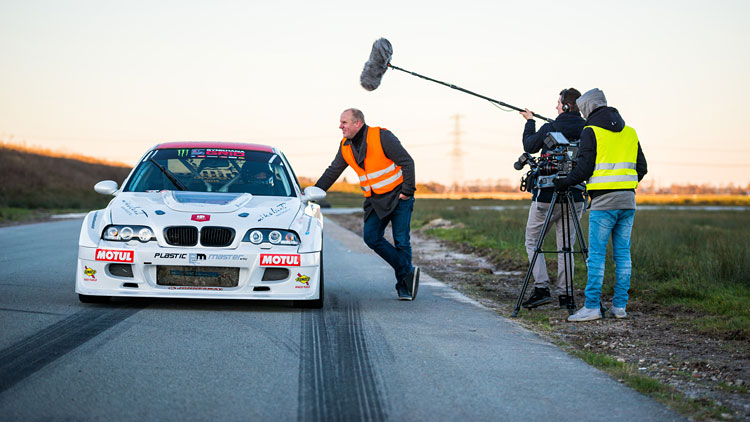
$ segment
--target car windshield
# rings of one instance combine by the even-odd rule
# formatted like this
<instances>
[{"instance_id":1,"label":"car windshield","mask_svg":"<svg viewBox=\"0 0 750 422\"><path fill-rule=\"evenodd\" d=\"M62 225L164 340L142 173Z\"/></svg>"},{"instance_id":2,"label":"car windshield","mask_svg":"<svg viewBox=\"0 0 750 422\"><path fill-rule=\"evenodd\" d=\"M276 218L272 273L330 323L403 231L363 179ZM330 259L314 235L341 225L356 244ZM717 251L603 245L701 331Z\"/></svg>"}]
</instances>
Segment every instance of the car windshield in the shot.
<instances>
[{"instance_id":1,"label":"car windshield","mask_svg":"<svg viewBox=\"0 0 750 422\"><path fill-rule=\"evenodd\" d=\"M288 171L281 158L275 153L260 151L233 149L203 148L182 148L180 149L159 149L147 155L137 168L124 190L132 192L149 192L165 190L183 190L201 192L234 192L265 196L296 196Z\"/></svg>"}]
</instances>

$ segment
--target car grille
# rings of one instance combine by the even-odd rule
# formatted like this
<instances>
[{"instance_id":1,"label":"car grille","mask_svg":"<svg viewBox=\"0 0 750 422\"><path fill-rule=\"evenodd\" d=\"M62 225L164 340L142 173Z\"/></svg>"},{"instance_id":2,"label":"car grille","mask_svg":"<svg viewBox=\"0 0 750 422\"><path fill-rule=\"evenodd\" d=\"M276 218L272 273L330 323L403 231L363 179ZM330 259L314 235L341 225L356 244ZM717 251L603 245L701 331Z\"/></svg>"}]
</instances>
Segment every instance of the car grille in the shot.
<instances>
[{"instance_id":1,"label":"car grille","mask_svg":"<svg viewBox=\"0 0 750 422\"><path fill-rule=\"evenodd\" d=\"M232 228L224 227L203 227L200 232L200 241L203 246L212 247L222 247L229 246L232 242L236 233Z\"/></svg>"},{"instance_id":2,"label":"car grille","mask_svg":"<svg viewBox=\"0 0 750 422\"><path fill-rule=\"evenodd\" d=\"M200 242L202 246L211 247L225 247L230 245L234 239L235 235L235 230L229 227L216 227L208 226L200 229ZM170 245L177 246L195 246L198 244L199 232L198 228L191 226L173 226L165 229L166 242Z\"/></svg>"},{"instance_id":3,"label":"car grille","mask_svg":"<svg viewBox=\"0 0 750 422\"><path fill-rule=\"evenodd\" d=\"M198 242L198 228L191 226L173 226L165 229L166 242L171 245L178 246L195 246Z\"/></svg>"}]
</instances>

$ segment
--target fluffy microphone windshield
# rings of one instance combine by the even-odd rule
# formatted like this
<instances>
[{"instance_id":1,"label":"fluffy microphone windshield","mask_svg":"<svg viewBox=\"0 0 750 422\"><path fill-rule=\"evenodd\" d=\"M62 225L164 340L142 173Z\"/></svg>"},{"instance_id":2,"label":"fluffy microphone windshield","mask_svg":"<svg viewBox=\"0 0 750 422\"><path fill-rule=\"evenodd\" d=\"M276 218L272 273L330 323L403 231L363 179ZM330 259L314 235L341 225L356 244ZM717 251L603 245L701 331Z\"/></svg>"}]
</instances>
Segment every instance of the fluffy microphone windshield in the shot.
<instances>
[{"instance_id":1,"label":"fluffy microphone windshield","mask_svg":"<svg viewBox=\"0 0 750 422\"><path fill-rule=\"evenodd\" d=\"M360 78L360 82L363 88L369 91L375 90L380 84L382 78L388 67L393 51L391 43L386 38L380 38L374 42L369 60L366 62Z\"/></svg>"}]
</instances>

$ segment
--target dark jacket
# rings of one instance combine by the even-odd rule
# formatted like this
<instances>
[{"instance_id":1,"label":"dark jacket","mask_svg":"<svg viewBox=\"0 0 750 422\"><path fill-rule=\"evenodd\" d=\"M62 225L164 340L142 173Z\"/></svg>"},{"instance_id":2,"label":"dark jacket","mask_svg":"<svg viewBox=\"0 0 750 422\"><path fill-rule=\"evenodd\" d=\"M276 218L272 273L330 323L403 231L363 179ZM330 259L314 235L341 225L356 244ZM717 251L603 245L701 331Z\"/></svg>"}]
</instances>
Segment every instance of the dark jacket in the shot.
<instances>
[{"instance_id":1,"label":"dark jacket","mask_svg":"<svg viewBox=\"0 0 750 422\"><path fill-rule=\"evenodd\" d=\"M549 150L544 146L544 140L549 132L561 132L569 140L578 140L585 125L585 121L578 112L571 111L562 113L555 119L553 123L546 123L540 127L539 131L535 131L535 120L531 119L527 120L522 137L523 141L524 151L531 154L539 152L545 153ZM539 189L533 189L532 194L532 201L536 201L546 203L550 202L554 191L554 187ZM574 201L579 202L583 201L582 191L572 188L571 193Z\"/></svg>"},{"instance_id":2,"label":"dark jacket","mask_svg":"<svg viewBox=\"0 0 750 422\"><path fill-rule=\"evenodd\" d=\"M590 128L585 128L581 134L581 140L576 167L570 172L567 178L561 182L563 186L571 186L585 181L591 177L594 171L596 158L597 144L594 131ZM614 107L600 107L593 111L586 122L586 126L595 126L615 132L621 132L625 126L624 120ZM636 166L639 181L644 177L647 172L647 163L639 142L638 147ZM589 195L593 198L612 192L625 190L636 191L633 189L610 189L608 190L593 190L589 191Z\"/></svg>"},{"instance_id":3,"label":"dark jacket","mask_svg":"<svg viewBox=\"0 0 750 422\"><path fill-rule=\"evenodd\" d=\"M407 196L413 196L416 190L414 161L401 144L397 137L387 130L380 128L381 144L385 155L397 165L402 167L403 182L391 191L384 194L377 194L373 192L371 196L364 199L364 217L366 220L372 211L376 212L377 216L382 219L391 214L398 204L400 194ZM315 186L327 191L348 166L341 152L340 144L335 158L316 183ZM357 164L363 167L367 149L366 134L369 127L365 124L352 139L346 139L345 144L351 144Z\"/></svg>"}]
</instances>

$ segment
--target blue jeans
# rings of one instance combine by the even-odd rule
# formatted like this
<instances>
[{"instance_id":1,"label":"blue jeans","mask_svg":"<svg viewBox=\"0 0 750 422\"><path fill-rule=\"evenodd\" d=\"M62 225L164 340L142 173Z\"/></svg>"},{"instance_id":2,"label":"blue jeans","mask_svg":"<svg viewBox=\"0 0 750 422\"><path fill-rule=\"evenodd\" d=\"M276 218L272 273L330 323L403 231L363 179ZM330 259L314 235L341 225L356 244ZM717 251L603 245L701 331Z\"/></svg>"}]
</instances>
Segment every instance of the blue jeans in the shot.
<instances>
[{"instance_id":1,"label":"blue jeans","mask_svg":"<svg viewBox=\"0 0 750 422\"><path fill-rule=\"evenodd\" d=\"M364 242L389 264L393 267L397 281L403 281L412 272L412 251L410 243L410 222L415 199L411 197L405 200L399 200L396 208L392 213L381 220L373 210L364 223L363 234ZM384 238L384 233L389 221L392 226L392 233L395 245L393 245Z\"/></svg>"},{"instance_id":2,"label":"blue jeans","mask_svg":"<svg viewBox=\"0 0 750 422\"><path fill-rule=\"evenodd\" d=\"M628 291L630 286L631 268L631 257L630 253L631 235L635 211L634 209L625 209L621 210L591 210L589 218L589 237L588 278L585 290L585 308L596 309L600 307L601 291L605 269L605 261L607 246L610 236L612 237L613 255L615 266L615 284L612 305L619 308L625 308L628 301Z\"/></svg>"}]
</instances>

